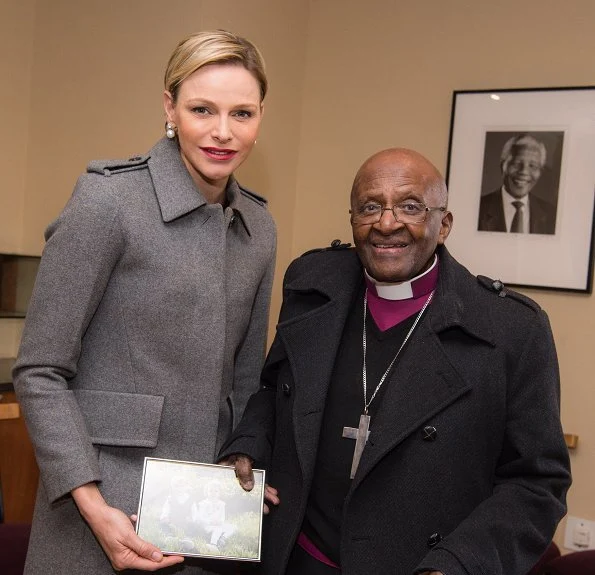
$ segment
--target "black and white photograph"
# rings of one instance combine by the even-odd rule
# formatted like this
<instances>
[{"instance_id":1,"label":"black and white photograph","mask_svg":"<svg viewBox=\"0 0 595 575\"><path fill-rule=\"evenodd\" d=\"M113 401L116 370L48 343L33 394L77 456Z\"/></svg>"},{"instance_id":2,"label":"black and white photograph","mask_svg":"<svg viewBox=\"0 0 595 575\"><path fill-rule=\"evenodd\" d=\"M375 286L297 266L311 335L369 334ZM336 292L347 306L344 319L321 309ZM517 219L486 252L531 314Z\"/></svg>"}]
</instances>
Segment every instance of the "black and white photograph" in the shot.
<instances>
[{"instance_id":1,"label":"black and white photograph","mask_svg":"<svg viewBox=\"0 0 595 575\"><path fill-rule=\"evenodd\" d=\"M514 132L506 131L486 131L480 204L478 216L478 230L492 232L547 234L555 234L563 140L564 132L536 131L527 131Z\"/></svg>"},{"instance_id":2,"label":"black and white photograph","mask_svg":"<svg viewBox=\"0 0 595 575\"><path fill-rule=\"evenodd\" d=\"M157 546L163 553L214 558L253 561L260 560L260 550L264 485L264 470L254 470L255 487L249 492L242 490L232 467L146 457L145 461L136 529L139 536Z\"/></svg>"},{"instance_id":3,"label":"black and white photograph","mask_svg":"<svg viewBox=\"0 0 595 575\"><path fill-rule=\"evenodd\" d=\"M451 120L446 176L449 193L449 209L456 215L448 245L473 273L497 278L511 286L585 293L592 293L593 240L595 176L595 87L584 87L463 90L453 92ZM557 265L543 265L543 253Z\"/></svg>"}]
</instances>

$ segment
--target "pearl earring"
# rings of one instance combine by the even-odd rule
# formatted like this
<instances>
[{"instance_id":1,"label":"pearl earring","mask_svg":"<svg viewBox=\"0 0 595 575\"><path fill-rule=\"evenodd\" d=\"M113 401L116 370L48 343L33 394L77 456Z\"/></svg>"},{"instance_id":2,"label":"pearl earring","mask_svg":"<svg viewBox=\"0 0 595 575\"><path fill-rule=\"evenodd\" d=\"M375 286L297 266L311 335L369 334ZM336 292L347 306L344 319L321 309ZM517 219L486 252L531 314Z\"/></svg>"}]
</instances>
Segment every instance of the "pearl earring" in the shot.
<instances>
[{"instance_id":1,"label":"pearl earring","mask_svg":"<svg viewBox=\"0 0 595 575\"><path fill-rule=\"evenodd\" d=\"M176 134L175 127L173 123L167 122L166 125L166 129L165 133L167 138L171 139L175 138Z\"/></svg>"}]
</instances>

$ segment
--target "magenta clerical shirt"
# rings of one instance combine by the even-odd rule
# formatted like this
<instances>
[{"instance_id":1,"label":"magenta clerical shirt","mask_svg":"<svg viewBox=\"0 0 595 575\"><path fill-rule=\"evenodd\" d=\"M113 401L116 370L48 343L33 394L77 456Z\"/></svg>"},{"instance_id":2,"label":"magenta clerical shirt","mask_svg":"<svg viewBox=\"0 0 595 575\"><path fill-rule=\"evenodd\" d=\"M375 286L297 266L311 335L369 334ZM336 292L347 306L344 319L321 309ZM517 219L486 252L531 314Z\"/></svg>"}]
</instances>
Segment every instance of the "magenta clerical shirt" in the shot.
<instances>
[{"instance_id":1,"label":"magenta clerical shirt","mask_svg":"<svg viewBox=\"0 0 595 575\"><path fill-rule=\"evenodd\" d=\"M405 319L420 311L428 298L429 294L434 290L437 284L439 268L437 255L434 262L430 268L423 273L409 281L396 284L390 284L377 282L366 273L367 297L369 311L379 329L385 331L396 325Z\"/></svg>"}]
</instances>

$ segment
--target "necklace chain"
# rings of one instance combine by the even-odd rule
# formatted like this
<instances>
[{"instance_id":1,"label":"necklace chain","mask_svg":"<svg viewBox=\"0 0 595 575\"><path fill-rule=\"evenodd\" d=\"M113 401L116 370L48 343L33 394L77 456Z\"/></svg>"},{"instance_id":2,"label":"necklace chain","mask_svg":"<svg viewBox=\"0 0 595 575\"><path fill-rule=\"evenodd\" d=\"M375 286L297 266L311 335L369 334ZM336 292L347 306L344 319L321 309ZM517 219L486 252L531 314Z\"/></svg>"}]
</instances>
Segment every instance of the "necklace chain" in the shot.
<instances>
[{"instance_id":1,"label":"necklace chain","mask_svg":"<svg viewBox=\"0 0 595 575\"><path fill-rule=\"evenodd\" d=\"M404 339L396 354L390 363L388 367L382 376L369 401L367 399L367 380L366 357L367 345L366 330L367 304L367 298L368 290L366 289L364 300L363 323L363 366L362 370L364 402L364 415L367 415L369 407L386 378L397 358L412 334L420 319L432 299L434 294L434 289L430 294Z\"/></svg>"}]
</instances>

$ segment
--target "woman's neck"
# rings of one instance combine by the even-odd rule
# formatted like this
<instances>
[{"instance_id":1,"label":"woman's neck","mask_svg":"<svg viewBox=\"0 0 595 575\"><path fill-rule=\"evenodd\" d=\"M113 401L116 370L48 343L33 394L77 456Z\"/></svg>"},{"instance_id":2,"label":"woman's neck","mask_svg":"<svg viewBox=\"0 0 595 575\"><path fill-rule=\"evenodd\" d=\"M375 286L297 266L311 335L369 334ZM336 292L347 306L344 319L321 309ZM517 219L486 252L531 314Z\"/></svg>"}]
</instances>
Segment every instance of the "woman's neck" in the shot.
<instances>
[{"instance_id":1,"label":"woman's neck","mask_svg":"<svg viewBox=\"0 0 595 575\"><path fill-rule=\"evenodd\" d=\"M193 177L195 184L209 204L219 203L225 206L226 202L226 189L229 177L224 180L219 180L215 182L209 182L197 175Z\"/></svg>"},{"instance_id":2,"label":"woman's neck","mask_svg":"<svg viewBox=\"0 0 595 575\"><path fill-rule=\"evenodd\" d=\"M225 207L227 201L226 198L226 190L230 176L215 180L207 179L189 163L183 155L182 156L183 161L197 188L209 204L220 203Z\"/></svg>"}]
</instances>

